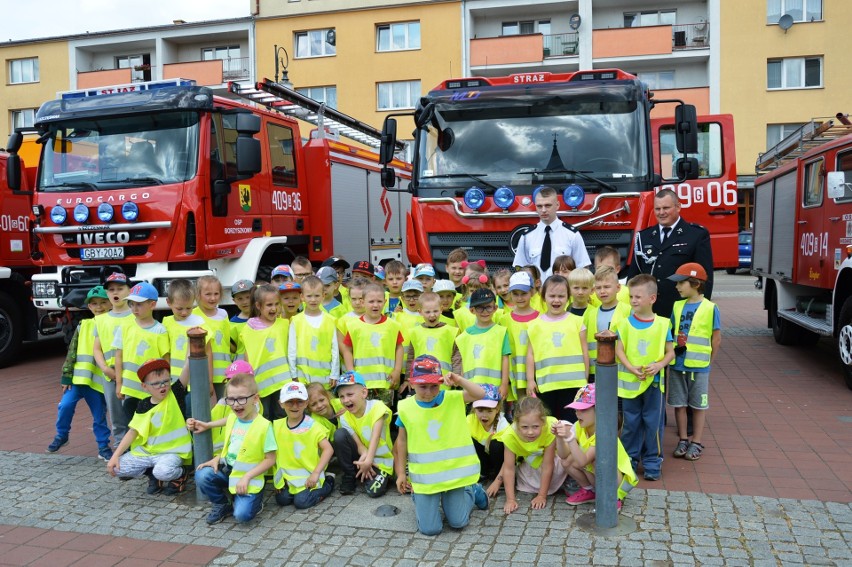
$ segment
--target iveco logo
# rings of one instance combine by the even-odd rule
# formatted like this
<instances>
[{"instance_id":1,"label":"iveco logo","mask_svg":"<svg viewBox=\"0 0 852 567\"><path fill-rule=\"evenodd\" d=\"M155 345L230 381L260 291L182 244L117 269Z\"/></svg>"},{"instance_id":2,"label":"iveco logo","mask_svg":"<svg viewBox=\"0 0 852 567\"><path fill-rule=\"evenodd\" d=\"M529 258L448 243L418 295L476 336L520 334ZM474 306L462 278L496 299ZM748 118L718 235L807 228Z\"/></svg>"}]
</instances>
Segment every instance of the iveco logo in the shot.
<instances>
[{"instance_id":1,"label":"iveco logo","mask_svg":"<svg viewBox=\"0 0 852 567\"><path fill-rule=\"evenodd\" d=\"M102 232L98 233L83 233L77 235L77 244L80 245L105 244L124 244L129 242L130 238L129 232Z\"/></svg>"}]
</instances>

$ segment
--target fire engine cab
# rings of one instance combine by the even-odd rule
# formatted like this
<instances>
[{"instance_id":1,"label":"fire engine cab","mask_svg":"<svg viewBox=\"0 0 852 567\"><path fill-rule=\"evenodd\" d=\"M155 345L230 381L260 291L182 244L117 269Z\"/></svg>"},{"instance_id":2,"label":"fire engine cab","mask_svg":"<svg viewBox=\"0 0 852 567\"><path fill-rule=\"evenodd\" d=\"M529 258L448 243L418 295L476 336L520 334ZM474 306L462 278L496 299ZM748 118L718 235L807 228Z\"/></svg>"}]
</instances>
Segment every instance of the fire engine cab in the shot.
<instances>
[{"instance_id":1,"label":"fire engine cab","mask_svg":"<svg viewBox=\"0 0 852 567\"><path fill-rule=\"evenodd\" d=\"M820 336L833 336L839 339L839 354L847 385L852 389L852 123L841 113L835 117L813 119L758 158L756 169L761 175L755 182L755 209L753 239L753 273L764 279L764 307L768 312L768 326L772 328L776 343L787 345L816 343Z\"/></svg>"}]
</instances>

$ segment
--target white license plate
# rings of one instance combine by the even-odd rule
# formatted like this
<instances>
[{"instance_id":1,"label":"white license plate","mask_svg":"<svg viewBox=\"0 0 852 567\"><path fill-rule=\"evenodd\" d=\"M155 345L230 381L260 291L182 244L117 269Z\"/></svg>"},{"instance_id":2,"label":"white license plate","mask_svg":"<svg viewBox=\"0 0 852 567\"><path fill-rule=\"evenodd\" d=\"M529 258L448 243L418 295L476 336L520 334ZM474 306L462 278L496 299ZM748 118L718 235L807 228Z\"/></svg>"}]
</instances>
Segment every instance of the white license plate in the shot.
<instances>
[{"instance_id":1,"label":"white license plate","mask_svg":"<svg viewBox=\"0 0 852 567\"><path fill-rule=\"evenodd\" d=\"M104 247L100 248L81 248L81 260L120 260L124 259L124 247Z\"/></svg>"}]
</instances>

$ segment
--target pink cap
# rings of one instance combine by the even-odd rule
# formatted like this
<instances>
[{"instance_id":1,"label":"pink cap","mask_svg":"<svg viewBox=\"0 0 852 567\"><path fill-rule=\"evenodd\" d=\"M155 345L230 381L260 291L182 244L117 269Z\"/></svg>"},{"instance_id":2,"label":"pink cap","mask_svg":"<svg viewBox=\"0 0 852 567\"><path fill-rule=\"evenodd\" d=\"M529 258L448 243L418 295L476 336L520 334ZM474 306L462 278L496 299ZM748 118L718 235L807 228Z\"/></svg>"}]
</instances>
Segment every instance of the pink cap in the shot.
<instances>
[{"instance_id":1,"label":"pink cap","mask_svg":"<svg viewBox=\"0 0 852 567\"><path fill-rule=\"evenodd\" d=\"M595 385L593 382L592 384L588 384L580 389L577 393L574 402L564 407L579 410L584 410L595 406Z\"/></svg>"},{"instance_id":2,"label":"pink cap","mask_svg":"<svg viewBox=\"0 0 852 567\"><path fill-rule=\"evenodd\" d=\"M254 372L253 368L247 361L241 360L235 360L226 370L226 378L229 380L238 374L246 374L254 376Z\"/></svg>"}]
</instances>

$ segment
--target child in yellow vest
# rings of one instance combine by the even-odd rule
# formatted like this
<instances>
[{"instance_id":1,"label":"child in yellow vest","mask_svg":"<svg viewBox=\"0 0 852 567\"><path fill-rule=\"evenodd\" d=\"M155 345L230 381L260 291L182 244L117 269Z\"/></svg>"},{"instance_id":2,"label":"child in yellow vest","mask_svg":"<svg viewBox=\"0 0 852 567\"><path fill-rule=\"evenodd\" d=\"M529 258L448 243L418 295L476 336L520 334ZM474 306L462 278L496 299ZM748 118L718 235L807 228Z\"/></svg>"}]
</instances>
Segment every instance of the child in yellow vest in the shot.
<instances>
[{"instance_id":1,"label":"child in yellow vest","mask_svg":"<svg viewBox=\"0 0 852 567\"><path fill-rule=\"evenodd\" d=\"M254 378L254 371L250 364L244 360L236 359L226 370L226 383L239 374L245 374ZM226 399L222 397L211 407L211 421L219 421L233 413L231 407L226 403ZM213 449L213 455L220 453L224 445L225 421L221 421L222 426L211 428Z\"/></svg>"},{"instance_id":2,"label":"child in yellow vest","mask_svg":"<svg viewBox=\"0 0 852 567\"><path fill-rule=\"evenodd\" d=\"M573 314L582 317L589 306L589 301L594 290L594 274L586 268L580 268L572 270L567 279L569 287L570 306L568 310Z\"/></svg>"},{"instance_id":3,"label":"child in yellow vest","mask_svg":"<svg viewBox=\"0 0 852 567\"><path fill-rule=\"evenodd\" d=\"M281 310L278 316L283 319L290 320L301 311L303 307L302 298L302 291L301 284L296 282L286 282L278 286L278 290Z\"/></svg>"},{"instance_id":4,"label":"child in yellow vest","mask_svg":"<svg viewBox=\"0 0 852 567\"><path fill-rule=\"evenodd\" d=\"M476 323L476 317L471 309L470 300L473 295L477 290L486 289L493 292L492 280L488 274L484 261L478 261L465 264L465 275L462 279L464 293L461 298L457 298L454 305L456 308L453 314L459 329L464 330L468 328ZM491 316L493 322L498 323L503 311L497 304Z\"/></svg>"},{"instance_id":5,"label":"child in yellow vest","mask_svg":"<svg viewBox=\"0 0 852 567\"><path fill-rule=\"evenodd\" d=\"M440 299L436 293L426 292L420 296L420 314L423 321L409 330L406 360L411 361L422 355L430 355L436 358L441 366L442 373L452 372L454 355L457 350L455 339L459 330L454 326L447 325L441 321ZM405 366L410 369L410 362ZM403 384L401 391L407 385Z\"/></svg>"},{"instance_id":6,"label":"child in yellow vest","mask_svg":"<svg viewBox=\"0 0 852 567\"><path fill-rule=\"evenodd\" d=\"M344 337L348 331L348 324L350 320L363 316L366 311L364 299L364 291L369 282L365 278L359 277L354 277L349 283L349 290L348 294L351 310L347 313L337 319L336 325L340 334L339 341L342 342L342 337Z\"/></svg>"},{"instance_id":7,"label":"child in yellow vest","mask_svg":"<svg viewBox=\"0 0 852 567\"><path fill-rule=\"evenodd\" d=\"M629 305L619 301L620 287L617 272L608 266L602 266L596 270L594 277L595 281L594 288L598 302L597 306L590 304L584 315L590 363L590 372L589 381L593 383L596 368L597 346L595 335L599 332L606 330L614 330L620 321L629 316L630 312Z\"/></svg>"},{"instance_id":8,"label":"child in yellow vest","mask_svg":"<svg viewBox=\"0 0 852 567\"><path fill-rule=\"evenodd\" d=\"M253 519L263 507L264 473L276 463L277 445L271 423L258 413L259 401L257 385L253 377L246 374L237 374L227 384L225 402L233 409L227 418L209 422L203 422L191 418L187 420L187 427L196 434L215 427L225 427L225 441L222 451L210 460L197 466L195 480L201 492L210 499L213 506L205 521L210 525L220 522L232 514L237 522L244 523Z\"/></svg>"},{"instance_id":9,"label":"child in yellow vest","mask_svg":"<svg viewBox=\"0 0 852 567\"><path fill-rule=\"evenodd\" d=\"M453 303L456 297L456 293L455 288L451 280L445 279L436 281L433 287L433 292L439 296L441 305L441 315L440 320L448 325L458 327L453 315Z\"/></svg>"},{"instance_id":10,"label":"child in yellow vest","mask_svg":"<svg viewBox=\"0 0 852 567\"><path fill-rule=\"evenodd\" d=\"M173 382L180 378L182 373L188 373L188 363L189 346L186 332L195 327L202 327L206 324L202 317L192 312L195 301L195 290L191 282L185 279L175 279L170 282L167 298L167 303L172 311L172 315L164 317L162 322L169 334L171 366L171 376ZM212 349L210 345L212 338L208 332L207 338L208 375L212 377ZM211 379L210 386L211 397L214 393Z\"/></svg>"},{"instance_id":11,"label":"child in yellow vest","mask_svg":"<svg viewBox=\"0 0 852 567\"><path fill-rule=\"evenodd\" d=\"M661 470L664 422L663 418L665 409L663 401L664 390L663 371L674 358L670 319L654 315L653 305L656 300L657 284L655 276L647 274L640 274L631 279L628 284L632 309L631 315L618 324L615 350L618 363L618 394L621 399L623 419L621 439L635 469L640 462L643 467L645 480L660 480Z\"/></svg>"},{"instance_id":12,"label":"child in yellow vest","mask_svg":"<svg viewBox=\"0 0 852 567\"><path fill-rule=\"evenodd\" d=\"M287 345L289 333L289 320L278 317L280 305L278 289L269 283L256 287L252 316L242 329L240 339L243 350L237 354L252 366L257 387L263 410L263 414L267 419L274 420L283 417L283 413L278 402L279 392L285 383L292 379L287 357Z\"/></svg>"},{"instance_id":13,"label":"child in yellow vest","mask_svg":"<svg viewBox=\"0 0 852 567\"><path fill-rule=\"evenodd\" d=\"M502 404L497 389L490 385L482 385L485 395L482 399L473 402L471 410L467 417L468 429L478 456L480 464L480 483L491 481L486 491L489 498L495 498L503 484L502 471L504 460L504 444L498 439L501 432L510 426L502 411Z\"/></svg>"},{"instance_id":14,"label":"child in yellow vest","mask_svg":"<svg viewBox=\"0 0 852 567\"><path fill-rule=\"evenodd\" d=\"M580 489L567 497L566 502L570 505L577 505L588 502L594 502L596 497L595 488L596 441L595 384L589 384L579 390L575 399L569 406L576 411L577 421L573 424L563 421L558 422L553 429L557 437L557 453L569 475L578 483ZM620 440L617 440L617 509L621 511L623 499L638 483L638 479L631 465L630 460Z\"/></svg>"},{"instance_id":15,"label":"child in yellow vest","mask_svg":"<svg viewBox=\"0 0 852 567\"><path fill-rule=\"evenodd\" d=\"M231 296L234 304L240 312L230 318L229 323L231 346L231 354L234 356L239 349L239 335L243 325L247 322L251 315L252 300L254 288L254 282L246 279L241 279L234 283L231 288Z\"/></svg>"},{"instance_id":16,"label":"child in yellow vest","mask_svg":"<svg viewBox=\"0 0 852 567\"><path fill-rule=\"evenodd\" d=\"M401 377L402 387L400 389L400 396L407 395L404 382L406 373L412 359L409 357L411 332L418 325L423 324L423 318L420 312L420 298L424 291L424 288L420 281L413 279L409 279L403 284L402 291L402 300L403 308L392 315L393 319L399 324L404 340L403 345L404 353Z\"/></svg>"},{"instance_id":17,"label":"child in yellow vest","mask_svg":"<svg viewBox=\"0 0 852 567\"><path fill-rule=\"evenodd\" d=\"M81 399L85 400L93 418L92 428L98 447L98 457L108 461L114 454L109 444L110 431L106 421L106 403L103 395L105 379L94 359L95 319L82 319L76 329L69 345L67 357L62 369L61 383L63 394L58 406L55 437L46 450L52 453L57 451L68 442L71 425L77 404ZM102 286L95 286L86 295L86 305L94 316L108 312L111 306L105 290Z\"/></svg>"},{"instance_id":18,"label":"child in yellow vest","mask_svg":"<svg viewBox=\"0 0 852 567\"><path fill-rule=\"evenodd\" d=\"M423 289L423 292L431 292L436 281L436 274L433 266L427 262L416 265L412 278L420 283Z\"/></svg>"},{"instance_id":19,"label":"child in yellow vest","mask_svg":"<svg viewBox=\"0 0 852 567\"><path fill-rule=\"evenodd\" d=\"M165 358L156 358L139 365L137 377L148 396L139 403L129 424L129 429L106 466L110 475L125 478L138 478L144 474L149 477L147 493L154 494L162 490L164 494L173 495L183 491L187 477L184 465L190 465L192 453L192 438L186 427L184 415L188 373L182 374L180 380L172 384L170 377L170 363Z\"/></svg>"},{"instance_id":20,"label":"child in yellow vest","mask_svg":"<svg viewBox=\"0 0 852 567\"><path fill-rule=\"evenodd\" d=\"M528 265L526 266L522 266L519 271L524 271L529 274L533 281L533 285L532 294L530 300L530 306L541 313L544 313L548 310L540 291L542 284L540 277L540 272L538 267L534 265Z\"/></svg>"},{"instance_id":21,"label":"child in yellow vest","mask_svg":"<svg viewBox=\"0 0 852 567\"><path fill-rule=\"evenodd\" d=\"M134 415L139 401L149 396L150 392L143 387L137 375L137 371L144 362L156 358L169 359L169 336L165 326L153 318L153 313L158 297L158 292L151 283L143 282L132 287L126 300L134 317L134 322L117 328L113 340L113 347L115 351L116 387L128 420Z\"/></svg>"},{"instance_id":22,"label":"child in yellow vest","mask_svg":"<svg viewBox=\"0 0 852 567\"><path fill-rule=\"evenodd\" d=\"M511 294L509 290L510 280L512 272L506 268L502 268L495 272L492 278L494 291L498 299L498 308L502 308L504 313L510 312L513 306L511 298Z\"/></svg>"},{"instance_id":23,"label":"child in yellow vest","mask_svg":"<svg viewBox=\"0 0 852 567\"><path fill-rule=\"evenodd\" d=\"M374 498L384 495L388 488L393 471L393 451L390 430L391 409L380 400L367 400L368 391L364 377L354 370L341 375L334 390L346 412L339 417L339 429L334 433L333 442L334 452L343 471L339 487L340 493L345 495L355 493L358 481L363 482L367 495Z\"/></svg>"},{"instance_id":24,"label":"child in yellow vest","mask_svg":"<svg viewBox=\"0 0 852 567\"><path fill-rule=\"evenodd\" d=\"M481 288L474 292L470 299L470 312L475 316L475 324L468 326L455 340L462 358L462 369L466 379L478 384L490 384L498 388L501 398L505 399L509 389L509 378L511 349L506 328L495 324L492 319L496 306L496 296L489 288Z\"/></svg>"},{"instance_id":25,"label":"child in yellow vest","mask_svg":"<svg viewBox=\"0 0 852 567\"><path fill-rule=\"evenodd\" d=\"M407 278L408 270L404 264L397 260L392 260L385 265L385 279L384 284L387 290L387 303L385 307L385 314L393 314L399 311L402 307L402 287Z\"/></svg>"},{"instance_id":26,"label":"child in yellow vest","mask_svg":"<svg viewBox=\"0 0 852 567\"><path fill-rule=\"evenodd\" d=\"M530 323L527 329L529 342L526 356L527 396L535 396L537 391L542 401L557 419L575 420L573 410L564 407L571 402L579 388L587 383L589 364L586 330L582 318L564 310L568 300L568 283L563 276L553 275L546 280L541 291L549 310Z\"/></svg>"},{"instance_id":27,"label":"child in yellow vest","mask_svg":"<svg viewBox=\"0 0 852 567\"><path fill-rule=\"evenodd\" d=\"M603 246L596 249L594 260L595 270L596 275L602 267L611 267L618 275L622 269L620 252L615 248L610 246ZM617 300L622 304L626 305L629 310L630 304L629 291L626 285L626 279L618 279L620 286L617 295ZM600 304L600 298L594 293L590 299L590 305L596 306Z\"/></svg>"},{"instance_id":28,"label":"child in yellow vest","mask_svg":"<svg viewBox=\"0 0 852 567\"><path fill-rule=\"evenodd\" d=\"M453 373L442 374L440 363L435 357L423 355L413 361L410 379L415 395L399 402L399 410L395 465L398 491L402 494L412 493L418 530L425 535L438 535L443 529L441 509L451 528L460 529L467 525L474 505L481 510L488 509L488 498L478 481L480 468L473 442L465 426L465 404L481 399L484 395L483 388ZM441 384L462 390L440 390Z\"/></svg>"},{"instance_id":29,"label":"child in yellow vest","mask_svg":"<svg viewBox=\"0 0 852 567\"><path fill-rule=\"evenodd\" d=\"M314 276L309 276L304 279L301 285L303 299L305 307L303 312L296 315L289 322L288 358L292 376L303 383L322 382L329 390L340 373L338 334L335 318L322 308L323 294L323 285L320 279Z\"/></svg>"},{"instance_id":30,"label":"child in yellow vest","mask_svg":"<svg viewBox=\"0 0 852 567\"><path fill-rule=\"evenodd\" d=\"M224 393L225 371L232 361L230 323L228 313L219 306L222 294L222 283L214 276L206 275L199 278L196 283L196 289L197 307L192 311L205 320L205 328L209 331L208 339L211 343L213 371L212 380L217 397L221 397Z\"/></svg>"},{"instance_id":31,"label":"child in yellow vest","mask_svg":"<svg viewBox=\"0 0 852 567\"><path fill-rule=\"evenodd\" d=\"M526 395L527 383L526 369L527 361L528 333L527 329L530 323L539 317L540 313L531 307L529 302L532 296L533 284L531 276L525 271L519 271L511 275L509 282L509 293L512 299L513 307L512 311L506 313L499 323L507 329L512 355L510 363L510 387L506 402L513 402Z\"/></svg>"},{"instance_id":32,"label":"child in yellow vest","mask_svg":"<svg viewBox=\"0 0 852 567\"><path fill-rule=\"evenodd\" d=\"M322 289L322 299L321 308L336 320L347 312L346 307L335 297L339 286L339 277L337 271L329 266L320 268L315 275L321 281ZM304 279L302 284L304 288Z\"/></svg>"},{"instance_id":33,"label":"child in yellow vest","mask_svg":"<svg viewBox=\"0 0 852 567\"><path fill-rule=\"evenodd\" d=\"M273 422L273 429L278 448L274 475L275 499L279 506L293 505L298 509L306 509L314 506L331 493L334 487L334 475L324 473L333 453L333 448L328 439L327 429L320 423L305 413L308 399L308 394L305 385L299 382L289 382L280 392L280 402L288 417Z\"/></svg>"},{"instance_id":34,"label":"child in yellow vest","mask_svg":"<svg viewBox=\"0 0 852 567\"><path fill-rule=\"evenodd\" d=\"M324 383L318 383L314 382L307 385L308 398L307 407L311 417L325 427L328 433L329 440L333 439L334 434L337 430L339 425L339 418L345 411L339 399L332 398Z\"/></svg>"}]
</instances>

